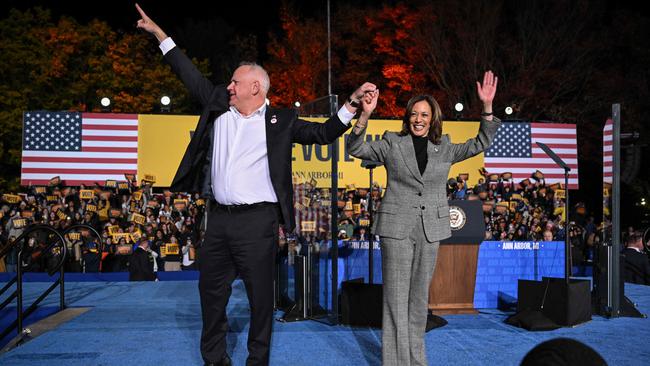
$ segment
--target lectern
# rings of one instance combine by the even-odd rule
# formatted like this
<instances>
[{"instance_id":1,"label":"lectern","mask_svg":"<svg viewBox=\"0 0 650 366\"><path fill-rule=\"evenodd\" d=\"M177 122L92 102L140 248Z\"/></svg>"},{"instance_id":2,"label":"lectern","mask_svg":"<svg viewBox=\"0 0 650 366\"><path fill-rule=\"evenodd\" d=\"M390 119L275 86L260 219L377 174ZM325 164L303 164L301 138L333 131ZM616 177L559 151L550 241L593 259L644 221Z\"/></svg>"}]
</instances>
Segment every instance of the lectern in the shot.
<instances>
[{"instance_id":1,"label":"lectern","mask_svg":"<svg viewBox=\"0 0 650 366\"><path fill-rule=\"evenodd\" d=\"M474 307L474 297L479 247L484 238L485 232L484 218L482 208L482 200L453 200L449 202L452 237L441 242L438 252L436 267L429 287L429 309L434 315L457 314L474 314L478 313Z\"/></svg>"}]
</instances>

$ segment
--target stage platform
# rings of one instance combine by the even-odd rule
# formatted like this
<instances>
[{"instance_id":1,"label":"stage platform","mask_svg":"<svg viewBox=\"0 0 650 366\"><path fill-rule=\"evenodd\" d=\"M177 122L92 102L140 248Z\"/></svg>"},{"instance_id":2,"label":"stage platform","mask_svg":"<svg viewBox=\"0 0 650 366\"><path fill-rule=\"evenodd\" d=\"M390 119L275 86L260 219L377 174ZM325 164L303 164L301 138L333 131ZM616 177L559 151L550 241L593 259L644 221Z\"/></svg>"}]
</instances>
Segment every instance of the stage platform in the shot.
<instances>
[{"instance_id":1,"label":"stage platform","mask_svg":"<svg viewBox=\"0 0 650 366\"><path fill-rule=\"evenodd\" d=\"M201 321L197 281L163 281L155 282L66 282L67 306L74 308L89 308L72 319L16 348L0 355L0 365L66 365L120 365L157 366L202 365L199 349ZM449 325L426 333L426 347L429 365L518 365L526 353L540 342L557 337L569 337L587 344L599 352L610 365L650 365L650 348L646 346L650 336L650 320L635 318L608 319L595 316L592 321L574 328L564 328L547 332L532 332L506 325L503 321L511 313L482 309L478 315L446 315ZM381 365L381 331L376 329L331 326L314 321L303 321L291 323L275 322L272 342L271 365ZM248 307L243 284L236 280L228 309L229 323L228 348L235 365L244 365L246 356L246 337L248 330ZM650 287L626 284L626 294L644 314L650 314ZM29 282L24 284L27 306L50 284L41 282ZM44 309L58 306L59 296L54 294L44 301Z\"/></svg>"}]
</instances>

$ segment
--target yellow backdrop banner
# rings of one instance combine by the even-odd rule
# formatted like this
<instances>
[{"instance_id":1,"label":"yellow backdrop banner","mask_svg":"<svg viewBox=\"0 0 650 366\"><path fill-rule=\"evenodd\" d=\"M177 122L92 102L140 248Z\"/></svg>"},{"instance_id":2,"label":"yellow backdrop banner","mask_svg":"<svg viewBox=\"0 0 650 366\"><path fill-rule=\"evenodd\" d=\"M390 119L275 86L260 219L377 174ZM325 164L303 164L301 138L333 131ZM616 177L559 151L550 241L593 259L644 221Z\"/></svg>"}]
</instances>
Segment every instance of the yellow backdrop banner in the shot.
<instances>
[{"instance_id":1,"label":"yellow backdrop banner","mask_svg":"<svg viewBox=\"0 0 650 366\"><path fill-rule=\"evenodd\" d=\"M139 115L138 160L138 179L146 174L156 176L155 187L169 187L198 121L198 116L170 115ZM292 157L293 161L293 177L296 182L308 182L315 179L318 187L330 187L332 150L330 146L294 144ZM339 187L344 187L349 184L354 184L358 187L367 187L369 183L369 171L361 166L361 160L352 157L345 148L345 140L349 131L339 141L339 154L338 165ZM447 121L443 124L443 133L450 134L453 143L461 143L477 135L479 122ZM478 169L483 166L483 153L475 157L453 165L450 171L449 177L455 177L459 174L468 173L470 186L476 184L479 177ZM368 124L366 139L380 140L385 131L399 131L401 127L401 120L371 120ZM373 170L373 180L383 187L386 187L386 173L383 166ZM312 118L307 120L323 122L326 118Z\"/></svg>"},{"instance_id":2,"label":"yellow backdrop banner","mask_svg":"<svg viewBox=\"0 0 650 366\"><path fill-rule=\"evenodd\" d=\"M198 116L176 115L139 115L138 152L138 179L142 179L146 175L152 175L156 177L155 187L169 187L172 181L195 128L198 122Z\"/></svg>"}]
</instances>

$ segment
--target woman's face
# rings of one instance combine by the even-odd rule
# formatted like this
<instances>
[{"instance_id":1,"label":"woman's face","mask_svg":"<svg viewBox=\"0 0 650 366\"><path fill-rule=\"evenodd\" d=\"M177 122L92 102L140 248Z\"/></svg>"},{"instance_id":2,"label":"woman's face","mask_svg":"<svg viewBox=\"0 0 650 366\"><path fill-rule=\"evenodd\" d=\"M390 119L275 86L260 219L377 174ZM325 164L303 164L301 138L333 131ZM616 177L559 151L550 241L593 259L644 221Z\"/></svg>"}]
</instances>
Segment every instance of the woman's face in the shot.
<instances>
[{"instance_id":1,"label":"woman's face","mask_svg":"<svg viewBox=\"0 0 650 366\"><path fill-rule=\"evenodd\" d=\"M409 128L412 135L419 137L425 137L428 133L431 126L432 116L432 111L430 106L427 101L423 100L418 102L414 104L409 118Z\"/></svg>"}]
</instances>

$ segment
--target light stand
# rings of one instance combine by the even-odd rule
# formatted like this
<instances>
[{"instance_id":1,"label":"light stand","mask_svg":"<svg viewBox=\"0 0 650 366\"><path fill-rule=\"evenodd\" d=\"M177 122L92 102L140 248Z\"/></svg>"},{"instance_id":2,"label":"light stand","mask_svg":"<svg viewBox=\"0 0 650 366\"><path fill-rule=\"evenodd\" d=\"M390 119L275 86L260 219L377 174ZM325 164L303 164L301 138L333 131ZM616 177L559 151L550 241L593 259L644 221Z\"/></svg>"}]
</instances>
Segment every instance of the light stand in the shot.
<instances>
[{"instance_id":1,"label":"light stand","mask_svg":"<svg viewBox=\"0 0 650 366\"><path fill-rule=\"evenodd\" d=\"M369 193L368 202L369 224L367 234L368 232L369 248L368 256L369 264L368 266L369 270L369 284L373 284L373 272L374 247L374 243L372 233L373 211L372 197L373 181L373 169L377 167L383 165L383 163L374 161L366 160L362 160L361 166L369 170Z\"/></svg>"},{"instance_id":2,"label":"light stand","mask_svg":"<svg viewBox=\"0 0 650 366\"><path fill-rule=\"evenodd\" d=\"M565 277L565 283L568 285L572 267L570 259L571 258L569 232L569 206L570 208L569 199L569 191L568 178L571 168L556 154L545 144L540 142L535 142L554 162L564 169L565 185Z\"/></svg>"}]
</instances>

